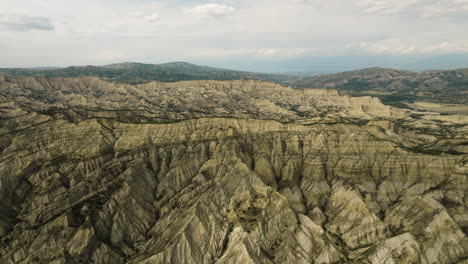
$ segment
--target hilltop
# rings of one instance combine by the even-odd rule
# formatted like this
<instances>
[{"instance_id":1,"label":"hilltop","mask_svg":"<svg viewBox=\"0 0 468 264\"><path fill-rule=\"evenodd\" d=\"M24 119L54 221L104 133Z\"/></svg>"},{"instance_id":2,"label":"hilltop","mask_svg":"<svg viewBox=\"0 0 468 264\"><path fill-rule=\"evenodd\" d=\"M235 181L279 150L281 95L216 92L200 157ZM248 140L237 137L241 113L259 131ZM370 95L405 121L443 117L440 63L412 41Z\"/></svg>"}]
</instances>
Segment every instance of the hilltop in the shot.
<instances>
[{"instance_id":1,"label":"hilltop","mask_svg":"<svg viewBox=\"0 0 468 264\"><path fill-rule=\"evenodd\" d=\"M409 108L423 110L429 109L445 113L468 113L468 69L448 70L437 70L421 72L415 72L385 68L370 68L340 73L321 75L296 75L259 73L231 70L197 65L185 62L175 62L160 64L147 64L131 62L126 62L100 66L75 66L64 68L30 69L0 69L0 73L4 75L30 77L36 76L55 77L73 77L94 76L110 81L134 84L139 84L153 81L168 82L199 80L231 80L248 79L268 81L299 88L318 88L339 90L350 96L374 96L380 98L384 104L402 108ZM426 107L429 103L431 107Z\"/></svg>"},{"instance_id":2,"label":"hilltop","mask_svg":"<svg viewBox=\"0 0 468 264\"><path fill-rule=\"evenodd\" d=\"M0 72L6 75L31 77L32 76L61 77L95 76L109 80L130 83L134 84L152 81L171 82L190 80L226 80L247 79L270 80L280 82L293 79L294 76L258 73L222 69L205 66L201 66L185 62L173 62L161 64L148 64L132 62L119 63L101 66L74 66L63 68L42 69L12 68L0 68Z\"/></svg>"},{"instance_id":3,"label":"hilltop","mask_svg":"<svg viewBox=\"0 0 468 264\"><path fill-rule=\"evenodd\" d=\"M415 72L382 68L370 68L360 70L333 74L314 76L308 76L288 83L296 87L309 88L317 87L341 90L358 96L367 95L377 96L385 103L405 103L416 101L424 101L453 104L463 104L468 105L468 69L446 70L438 70L419 72Z\"/></svg>"}]
</instances>

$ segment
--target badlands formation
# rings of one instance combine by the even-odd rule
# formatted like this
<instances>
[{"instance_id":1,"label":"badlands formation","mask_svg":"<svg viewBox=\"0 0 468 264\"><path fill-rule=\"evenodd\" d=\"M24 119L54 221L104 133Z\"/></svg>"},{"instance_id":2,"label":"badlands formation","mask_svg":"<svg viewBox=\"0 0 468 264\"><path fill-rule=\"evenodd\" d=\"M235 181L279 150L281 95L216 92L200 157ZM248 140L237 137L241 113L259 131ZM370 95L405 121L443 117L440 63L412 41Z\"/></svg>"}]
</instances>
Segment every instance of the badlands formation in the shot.
<instances>
[{"instance_id":1,"label":"badlands formation","mask_svg":"<svg viewBox=\"0 0 468 264\"><path fill-rule=\"evenodd\" d=\"M135 85L105 81L95 77L64 78L0 76L0 263L292 263L468 263L468 117L397 109L384 105L376 98L343 96L333 90L300 90L260 81L190 81L171 83L153 82Z\"/></svg>"}]
</instances>

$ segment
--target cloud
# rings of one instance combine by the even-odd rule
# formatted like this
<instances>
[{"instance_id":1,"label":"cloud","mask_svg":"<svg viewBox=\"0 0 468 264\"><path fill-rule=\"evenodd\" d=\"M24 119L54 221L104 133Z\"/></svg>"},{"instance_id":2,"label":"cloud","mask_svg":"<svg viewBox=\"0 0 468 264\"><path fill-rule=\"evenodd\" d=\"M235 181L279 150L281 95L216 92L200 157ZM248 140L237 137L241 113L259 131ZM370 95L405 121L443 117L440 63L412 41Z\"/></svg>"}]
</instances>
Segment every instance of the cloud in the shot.
<instances>
[{"instance_id":1,"label":"cloud","mask_svg":"<svg viewBox=\"0 0 468 264\"><path fill-rule=\"evenodd\" d=\"M398 0L361 0L357 2L357 6L362 7L365 13L386 14L390 14L404 12L417 7L417 6L422 5L426 2L429 2L426 0L404 0L406 1Z\"/></svg>"},{"instance_id":2,"label":"cloud","mask_svg":"<svg viewBox=\"0 0 468 264\"><path fill-rule=\"evenodd\" d=\"M364 50L372 54L390 54L405 55L409 55L413 54L418 50L415 46L411 44L405 43L400 39L396 38L388 39L372 42L360 42L358 47L363 50Z\"/></svg>"},{"instance_id":3,"label":"cloud","mask_svg":"<svg viewBox=\"0 0 468 264\"><path fill-rule=\"evenodd\" d=\"M301 48L261 48L257 49L206 49L197 53L206 57L228 57L245 56L263 58L288 58L300 56L306 54L311 51L309 49Z\"/></svg>"},{"instance_id":4,"label":"cloud","mask_svg":"<svg viewBox=\"0 0 468 264\"><path fill-rule=\"evenodd\" d=\"M440 16L452 13L463 12L468 12L468 0L446 0L442 1L438 0L360 0L356 2L356 6L362 9L365 13L376 14L387 14L410 13L415 13L422 17L431 17Z\"/></svg>"},{"instance_id":5,"label":"cloud","mask_svg":"<svg viewBox=\"0 0 468 264\"><path fill-rule=\"evenodd\" d=\"M428 52L433 52L442 51L447 49L450 48L450 44L446 41L442 41L442 42L429 46L424 50Z\"/></svg>"},{"instance_id":6,"label":"cloud","mask_svg":"<svg viewBox=\"0 0 468 264\"><path fill-rule=\"evenodd\" d=\"M0 0L9 9L0 11L1 63L15 66L36 65L104 64L114 60L157 62L180 60L197 61L237 59L246 63L255 61L284 60L311 57L370 55L376 54L391 55L405 54L427 56L435 54L468 53L468 38L465 33L468 26L468 17L463 8L468 5L467 0L305 0L173 1L140 0L136 1L82 0L81 5L73 5L63 0ZM114 52L95 54L96 50L105 52L110 46ZM52 30L53 34L41 34L42 30ZM46 58L42 54L56 54Z\"/></svg>"},{"instance_id":7,"label":"cloud","mask_svg":"<svg viewBox=\"0 0 468 264\"><path fill-rule=\"evenodd\" d=\"M113 30L118 27L123 33L125 29L132 32L138 32L144 30L149 25L153 26L151 25L161 20L161 16L157 13L130 12L130 13L120 16L112 17L111 19L107 19L104 24L107 29L105 30Z\"/></svg>"},{"instance_id":8,"label":"cloud","mask_svg":"<svg viewBox=\"0 0 468 264\"><path fill-rule=\"evenodd\" d=\"M236 8L222 4L202 4L204 5L199 5L191 8L185 9L185 12L197 19L205 20L216 19L222 18L234 12Z\"/></svg>"},{"instance_id":9,"label":"cloud","mask_svg":"<svg viewBox=\"0 0 468 264\"><path fill-rule=\"evenodd\" d=\"M441 41L441 42L423 47L421 52L423 53L432 54L440 54L459 53L464 53L468 52L468 42L464 41L465 42L455 42Z\"/></svg>"},{"instance_id":10,"label":"cloud","mask_svg":"<svg viewBox=\"0 0 468 264\"><path fill-rule=\"evenodd\" d=\"M347 44L343 47L351 51L360 53L378 55L405 55L444 54L462 52L468 52L468 47L462 43L450 43L447 41L441 41L433 43L415 43L402 40L398 38L392 38L376 41L363 41L359 43Z\"/></svg>"},{"instance_id":11,"label":"cloud","mask_svg":"<svg viewBox=\"0 0 468 264\"><path fill-rule=\"evenodd\" d=\"M123 61L127 58L126 54L118 51L110 50L104 50L100 51L94 52L89 55L87 59L89 60L96 59L104 63L110 63L118 61Z\"/></svg>"},{"instance_id":12,"label":"cloud","mask_svg":"<svg viewBox=\"0 0 468 264\"><path fill-rule=\"evenodd\" d=\"M258 56L265 57L292 57L299 56L305 53L306 53L307 50L303 48L298 49L294 48L266 48L262 49L258 49L254 51L254 54Z\"/></svg>"},{"instance_id":13,"label":"cloud","mask_svg":"<svg viewBox=\"0 0 468 264\"><path fill-rule=\"evenodd\" d=\"M156 13L154 13L152 14L144 17L144 19L148 22L153 23L159 20L160 19L160 15Z\"/></svg>"},{"instance_id":14,"label":"cloud","mask_svg":"<svg viewBox=\"0 0 468 264\"><path fill-rule=\"evenodd\" d=\"M36 16L18 15L0 15L0 25L7 28L11 30L22 31L38 30L49 31L54 30L54 26L49 18L45 17Z\"/></svg>"},{"instance_id":15,"label":"cloud","mask_svg":"<svg viewBox=\"0 0 468 264\"><path fill-rule=\"evenodd\" d=\"M366 14L385 15L411 14L420 17L436 17L456 13L464 13L468 12L468 0L357 0L353 1L345 0L330 0L326 1L312 0L287 0L292 3L307 4L319 8L328 8L344 10L351 10Z\"/></svg>"}]
</instances>

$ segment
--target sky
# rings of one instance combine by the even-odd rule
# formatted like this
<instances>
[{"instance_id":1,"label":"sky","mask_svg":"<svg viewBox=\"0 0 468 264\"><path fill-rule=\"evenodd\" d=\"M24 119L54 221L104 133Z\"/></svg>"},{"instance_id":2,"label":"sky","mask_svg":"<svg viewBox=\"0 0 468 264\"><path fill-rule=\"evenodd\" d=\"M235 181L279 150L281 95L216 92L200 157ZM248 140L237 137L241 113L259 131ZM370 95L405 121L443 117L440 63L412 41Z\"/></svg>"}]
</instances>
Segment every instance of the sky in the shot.
<instances>
[{"instance_id":1,"label":"sky","mask_svg":"<svg viewBox=\"0 0 468 264\"><path fill-rule=\"evenodd\" d=\"M370 66L420 68L447 68L468 67L468 0L229 0L221 1L175 0L169 1L137 0L0 0L0 67L34 67L82 65L101 65L128 61L148 63L160 63L174 61L185 61L212 66L257 71L336 71Z\"/></svg>"}]
</instances>

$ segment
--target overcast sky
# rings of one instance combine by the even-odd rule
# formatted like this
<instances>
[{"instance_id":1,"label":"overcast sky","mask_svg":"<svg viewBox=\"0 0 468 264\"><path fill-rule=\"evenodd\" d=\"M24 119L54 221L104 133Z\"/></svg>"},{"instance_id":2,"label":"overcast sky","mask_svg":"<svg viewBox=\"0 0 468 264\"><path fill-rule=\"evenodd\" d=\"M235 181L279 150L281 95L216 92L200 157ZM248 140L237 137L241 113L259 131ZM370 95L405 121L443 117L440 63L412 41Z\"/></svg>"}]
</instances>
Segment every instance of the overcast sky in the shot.
<instances>
[{"instance_id":1,"label":"overcast sky","mask_svg":"<svg viewBox=\"0 0 468 264\"><path fill-rule=\"evenodd\" d=\"M289 61L307 58L347 56L426 57L451 54L468 54L468 0L270 0L208 1L186 0L165 1L141 0L0 0L0 67L62 66L75 65L100 65L117 62L130 61L157 63L172 61L188 61L230 67L230 62L242 60L251 63L258 61Z\"/></svg>"}]
</instances>

